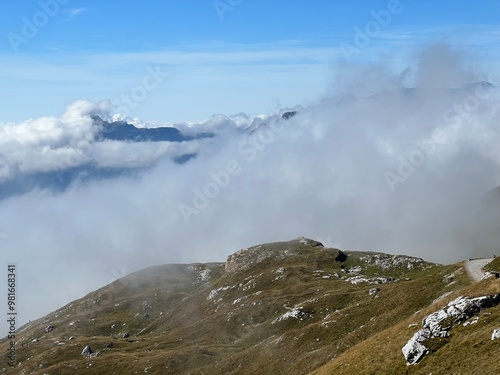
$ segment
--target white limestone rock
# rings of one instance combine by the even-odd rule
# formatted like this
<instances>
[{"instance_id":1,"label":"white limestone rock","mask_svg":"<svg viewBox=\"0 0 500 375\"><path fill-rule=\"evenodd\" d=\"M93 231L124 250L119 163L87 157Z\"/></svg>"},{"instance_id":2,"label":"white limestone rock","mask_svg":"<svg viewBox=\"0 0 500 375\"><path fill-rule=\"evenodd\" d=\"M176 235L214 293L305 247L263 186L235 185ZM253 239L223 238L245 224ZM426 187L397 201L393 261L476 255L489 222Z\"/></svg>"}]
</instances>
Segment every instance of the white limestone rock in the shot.
<instances>
[{"instance_id":1,"label":"white limestone rock","mask_svg":"<svg viewBox=\"0 0 500 375\"><path fill-rule=\"evenodd\" d=\"M492 340L500 339L500 329L495 329L492 334L491 339Z\"/></svg>"},{"instance_id":2,"label":"white limestone rock","mask_svg":"<svg viewBox=\"0 0 500 375\"><path fill-rule=\"evenodd\" d=\"M94 350L88 345L86 346L85 347L81 353L84 356L91 356L94 352Z\"/></svg>"},{"instance_id":3,"label":"white limestone rock","mask_svg":"<svg viewBox=\"0 0 500 375\"><path fill-rule=\"evenodd\" d=\"M435 338L444 338L448 337L448 332L455 326L465 321L484 309L493 307L500 304L500 295L487 296L472 298L461 296L450 302L444 308L433 313L424 318L422 322L422 329L416 332L413 336L402 349L407 365L416 365L424 356L428 354L429 350L424 343L428 340Z\"/></svg>"},{"instance_id":4,"label":"white limestone rock","mask_svg":"<svg viewBox=\"0 0 500 375\"><path fill-rule=\"evenodd\" d=\"M420 335L415 334L407 343L402 349L402 351L408 365L412 365L417 363L428 353L428 349L418 341L420 339Z\"/></svg>"}]
</instances>

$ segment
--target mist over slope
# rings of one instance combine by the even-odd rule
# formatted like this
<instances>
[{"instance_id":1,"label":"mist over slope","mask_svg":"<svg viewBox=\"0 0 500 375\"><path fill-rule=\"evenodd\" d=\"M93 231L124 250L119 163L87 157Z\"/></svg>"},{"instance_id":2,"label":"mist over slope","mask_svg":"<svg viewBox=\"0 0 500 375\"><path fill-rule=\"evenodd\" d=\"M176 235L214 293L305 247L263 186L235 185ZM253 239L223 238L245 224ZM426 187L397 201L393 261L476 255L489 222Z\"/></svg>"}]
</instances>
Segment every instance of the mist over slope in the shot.
<instances>
[{"instance_id":1,"label":"mist over slope","mask_svg":"<svg viewBox=\"0 0 500 375\"><path fill-rule=\"evenodd\" d=\"M35 173L60 173L86 164L116 170L116 174L75 179L63 189L38 188L0 201L0 227L2 252L18 266L26 294L21 304L24 320L32 319L131 271L159 263L216 261L235 248L304 235L320 240L328 246L409 254L445 264L471 256L491 256L499 239L498 214L486 193L499 185L499 108L494 76L472 69L464 57L443 45L423 50L404 72L390 70L384 64L359 67L340 67L328 93L315 104L295 108L297 115L284 119L285 111L254 117L216 115L200 124L171 124L187 137L209 132L215 136L178 142L135 142L128 140L99 140L91 116L98 116L107 121L125 120L142 128L151 126L116 114L107 102L93 103L82 100L72 103L61 116L27 121L21 124L3 124L0 128L0 178L5 181ZM190 154L197 156L180 165L174 158ZM63 280L67 289L53 288Z\"/></svg>"},{"instance_id":2,"label":"mist over slope","mask_svg":"<svg viewBox=\"0 0 500 375\"><path fill-rule=\"evenodd\" d=\"M364 339L389 327L427 305L445 292L451 293L468 281L458 266L440 266L413 257L371 253L344 252L338 249L326 248L318 241L299 238L291 241L256 245L230 255L225 263L159 265L133 273L70 303L21 329L17 336L17 367L2 370L8 374L15 371L31 372L41 369L47 373L141 373L164 374L221 373L226 374L287 373L306 374L336 357ZM88 358L80 353L88 344L96 354ZM0 349L6 352L8 343L0 339Z\"/></svg>"}]
</instances>

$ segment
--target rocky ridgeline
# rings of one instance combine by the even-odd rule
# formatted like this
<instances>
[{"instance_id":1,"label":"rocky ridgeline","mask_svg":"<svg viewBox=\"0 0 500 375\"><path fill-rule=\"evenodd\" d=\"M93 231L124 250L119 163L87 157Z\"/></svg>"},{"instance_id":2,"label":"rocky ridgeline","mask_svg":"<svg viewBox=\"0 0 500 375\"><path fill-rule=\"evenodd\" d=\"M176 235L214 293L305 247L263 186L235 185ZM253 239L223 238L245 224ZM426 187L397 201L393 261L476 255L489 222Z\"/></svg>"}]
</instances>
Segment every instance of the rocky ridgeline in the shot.
<instances>
[{"instance_id":1,"label":"rocky ridgeline","mask_svg":"<svg viewBox=\"0 0 500 375\"><path fill-rule=\"evenodd\" d=\"M448 303L448 305L424 318L422 322L422 328L413 335L413 336L402 349L407 365L415 365L425 357L429 352L428 344L432 339L449 337L449 331L455 326L467 320L483 310L500 304L500 294L473 298L462 296Z\"/></svg>"},{"instance_id":2,"label":"rocky ridgeline","mask_svg":"<svg viewBox=\"0 0 500 375\"><path fill-rule=\"evenodd\" d=\"M409 270L416 268L422 268L432 267L432 264L427 263L423 259L419 258L401 255L377 254L370 255L365 255L360 257L360 260L369 265L373 265L378 267L383 270L386 270L403 267Z\"/></svg>"},{"instance_id":3,"label":"rocky ridgeline","mask_svg":"<svg viewBox=\"0 0 500 375\"><path fill-rule=\"evenodd\" d=\"M323 243L310 239L302 237L288 242L280 242L261 245L249 248L243 249L229 256L226 262L225 269L226 273L233 273L247 270L254 266L264 262L279 262L295 256L305 255L305 252L318 248L324 248ZM334 249L328 249L332 251L332 256L335 260L344 261L346 256L340 250Z\"/></svg>"}]
</instances>

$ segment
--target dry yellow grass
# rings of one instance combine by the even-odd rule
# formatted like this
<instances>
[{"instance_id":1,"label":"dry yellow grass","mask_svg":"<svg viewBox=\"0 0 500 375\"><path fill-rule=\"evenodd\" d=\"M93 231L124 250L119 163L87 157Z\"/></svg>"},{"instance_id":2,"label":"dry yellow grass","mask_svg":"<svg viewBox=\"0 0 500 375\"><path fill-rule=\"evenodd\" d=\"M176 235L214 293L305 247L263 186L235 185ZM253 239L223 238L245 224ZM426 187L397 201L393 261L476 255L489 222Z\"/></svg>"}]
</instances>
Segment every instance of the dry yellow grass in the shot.
<instances>
[{"instance_id":1,"label":"dry yellow grass","mask_svg":"<svg viewBox=\"0 0 500 375\"><path fill-rule=\"evenodd\" d=\"M435 375L464 374L500 374L500 364L498 360L500 353L500 342L490 340L493 329L500 328L500 306L490 309L479 314L479 323L465 327L459 325L452 330L449 342L434 353L425 357L422 362L414 366L406 366L401 349L411 337L415 331L421 327L420 323L423 317L443 307L451 300L460 295L467 295L472 297L500 293L500 280L488 280L477 284L473 284L460 290L409 318L404 320L358 344L345 352L326 365L312 372L311 375L366 374L380 375L385 374L431 374ZM409 328L409 324L418 324L418 326Z\"/></svg>"}]
</instances>

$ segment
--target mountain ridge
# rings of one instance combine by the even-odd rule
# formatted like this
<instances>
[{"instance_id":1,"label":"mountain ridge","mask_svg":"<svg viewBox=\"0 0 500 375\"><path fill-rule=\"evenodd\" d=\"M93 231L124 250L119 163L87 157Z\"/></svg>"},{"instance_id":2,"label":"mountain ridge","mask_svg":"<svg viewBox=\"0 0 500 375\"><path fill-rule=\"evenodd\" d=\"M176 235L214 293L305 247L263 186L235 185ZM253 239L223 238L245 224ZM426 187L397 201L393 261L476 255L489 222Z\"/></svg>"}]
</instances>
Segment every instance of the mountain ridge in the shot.
<instances>
[{"instance_id":1,"label":"mountain ridge","mask_svg":"<svg viewBox=\"0 0 500 375\"><path fill-rule=\"evenodd\" d=\"M164 141L175 142L181 142L204 138L210 138L215 135L212 133L206 132L195 135L184 135L178 128L172 127L139 128L125 121L106 121L96 115L91 115L91 118L95 126L99 127L98 139L102 139L122 141L143 142L160 142Z\"/></svg>"},{"instance_id":2,"label":"mountain ridge","mask_svg":"<svg viewBox=\"0 0 500 375\"><path fill-rule=\"evenodd\" d=\"M420 258L371 252L357 252L326 248L319 242L301 237L295 240L259 245L230 254L225 262L163 265L150 267L119 279L23 327L18 332L17 350L18 362L14 372L58 374L81 373L97 374L101 373L114 374L153 373L160 374L223 373L227 374L288 373L307 374L335 362L336 358L373 337L441 301L447 301L463 290L474 286L460 264L445 266L427 262ZM405 364L399 347L395 359L399 367ZM488 283L498 288L498 280L488 280L478 284ZM13 369L5 367L3 373L13 373ZM4 339L0 345L2 351L7 344Z\"/></svg>"}]
</instances>

